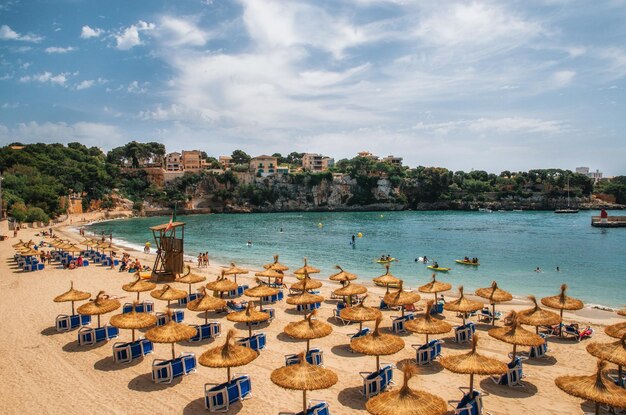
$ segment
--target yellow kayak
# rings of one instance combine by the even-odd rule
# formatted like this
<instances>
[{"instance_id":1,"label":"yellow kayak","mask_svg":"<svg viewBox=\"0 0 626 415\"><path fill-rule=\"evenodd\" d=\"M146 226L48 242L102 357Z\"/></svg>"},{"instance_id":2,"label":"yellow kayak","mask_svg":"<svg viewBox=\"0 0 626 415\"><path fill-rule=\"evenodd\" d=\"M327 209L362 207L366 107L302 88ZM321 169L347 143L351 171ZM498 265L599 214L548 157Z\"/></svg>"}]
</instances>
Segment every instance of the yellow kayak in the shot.
<instances>
[{"instance_id":1,"label":"yellow kayak","mask_svg":"<svg viewBox=\"0 0 626 415\"><path fill-rule=\"evenodd\" d=\"M388 287L391 288L398 288L399 286L400 285L396 283L395 283L388 284ZM375 281L375 285L383 287L386 287L387 285L382 283L376 282Z\"/></svg>"},{"instance_id":2,"label":"yellow kayak","mask_svg":"<svg viewBox=\"0 0 626 415\"><path fill-rule=\"evenodd\" d=\"M379 259L375 261L378 263L385 264L387 263L390 263L397 260L396 258L392 258L388 260L383 260Z\"/></svg>"},{"instance_id":3,"label":"yellow kayak","mask_svg":"<svg viewBox=\"0 0 626 415\"><path fill-rule=\"evenodd\" d=\"M474 263L470 261L459 260L455 260L455 262L460 264L474 266L478 266L481 264L479 263Z\"/></svg>"},{"instance_id":4,"label":"yellow kayak","mask_svg":"<svg viewBox=\"0 0 626 415\"><path fill-rule=\"evenodd\" d=\"M447 272L452 269L451 268L441 267L435 267L431 265L426 267L429 269L431 269L435 271L446 272Z\"/></svg>"}]
</instances>

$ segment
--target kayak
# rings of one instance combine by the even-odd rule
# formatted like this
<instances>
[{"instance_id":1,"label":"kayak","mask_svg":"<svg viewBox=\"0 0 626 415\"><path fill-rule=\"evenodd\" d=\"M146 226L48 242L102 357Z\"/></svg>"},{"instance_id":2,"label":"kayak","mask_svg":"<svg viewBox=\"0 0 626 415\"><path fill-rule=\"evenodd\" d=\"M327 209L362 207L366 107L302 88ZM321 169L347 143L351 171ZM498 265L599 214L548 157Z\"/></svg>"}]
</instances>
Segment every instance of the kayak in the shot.
<instances>
[{"instance_id":1,"label":"kayak","mask_svg":"<svg viewBox=\"0 0 626 415\"><path fill-rule=\"evenodd\" d=\"M441 267L435 267L431 265L426 267L429 269L431 269L435 271L447 272L447 271L451 270L451 268Z\"/></svg>"},{"instance_id":2,"label":"kayak","mask_svg":"<svg viewBox=\"0 0 626 415\"><path fill-rule=\"evenodd\" d=\"M478 266L481 264L479 263L474 263L470 261L459 260L455 260L455 262L460 264L474 266Z\"/></svg>"},{"instance_id":3,"label":"kayak","mask_svg":"<svg viewBox=\"0 0 626 415\"><path fill-rule=\"evenodd\" d=\"M397 261L397 259L396 258L392 258L388 260L383 260L379 259L375 261L378 263L380 263L384 264L394 262L392 261Z\"/></svg>"}]
</instances>

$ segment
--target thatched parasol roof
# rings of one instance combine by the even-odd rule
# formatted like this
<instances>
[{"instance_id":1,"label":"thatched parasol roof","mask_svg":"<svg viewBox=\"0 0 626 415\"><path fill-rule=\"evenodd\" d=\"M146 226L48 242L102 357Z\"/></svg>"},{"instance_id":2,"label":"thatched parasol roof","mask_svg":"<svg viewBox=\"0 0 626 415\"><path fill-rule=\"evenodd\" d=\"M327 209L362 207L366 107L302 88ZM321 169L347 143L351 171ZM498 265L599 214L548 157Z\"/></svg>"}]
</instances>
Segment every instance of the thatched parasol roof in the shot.
<instances>
[{"instance_id":1,"label":"thatched parasol roof","mask_svg":"<svg viewBox=\"0 0 626 415\"><path fill-rule=\"evenodd\" d=\"M88 299L91 297L91 293L79 291L73 288L73 281L71 281L70 289L66 292L55 297L53 301L57 302L80 301Z\"/></svg>"},{"instance_id":2,"label":"thatched parasol roof","mask_svg":"<svg viewBox=\"0 0 626 415\"><path fill-rule=\"evenodd\" d=\"M560 294L555 296L547 297L541 299L541 303L546 306L551 308L563 310L577 310L581 309L585 306L582 301L565 295L567 288L567 284L562 284Z\"/></svg>"},{"instance_id":3,"label":"thatched parasol roof","mask_svg":"<svg viewBox=\"0 0 626 415\"><path fill-rule=\"evenodd\" d=\"M90 315L98 315L108 313L115 310L121 306L120 302L116 300L108 298L104 291L100 291L95 298L89 302L84 304L80 306L77 310L79 314Z\"/></svg>"},{"instance_id":4,"label":"thatched parasol roof","mask_svg":"<svg viewBox=\"0 0 626 415\"><path fill-rule=\"evenodd\" d=\"M502 302L511 301L513 297L510 293L499 288L496 281L493 281L490 287L477 289L474 293L478 296L487 299L491 303L498 303Z\"/></svg>"},{"instance_id":5,"label":"thatched parasol roof","mask_svg":"<svg viewBox=\"0 0 626 415\"><path fill-rule=\"evenodd\" d=\"M404 282L400 281L398 288L396 292L387 292L382 300L387 304L393 306L400 306L412 304L418 302L421 298L419 294L412 292L408 292L403 290L403 283Z\"/></svg>"},{"instance_id":6,"label":"thatched parasol roof","mask_svg":"<svg viewBox=\"0 0 626 415\"><path fill-rule=\"evenodd\" d=\"M337 375L332 371L321 366L309 364L304 357L304 353L300 355L300 363L281 367L274 370L271 374L271 378L272 382L281 387L292 390L316 390L325 389L330 387L337 383L338 379Z\"/></svg>"},{"instance_id":7,"label":"thatched parasol roof","mask_svg":"<svg viewBox=\"0 0 626 415\"><path fill-rule=\"evenodd\" d=\"M187 303L187 308L192 311L202 311L219 310L223 309L226 305L226 301L222 299L209 295L204 287L201 288L202 296L196 299L191 301Z\"/></svg>"},{"instance_id":8,"label":"thatched parasol roof","mask_svg":"<svg viewBox=\"0 0 626 415\"><path fill-rule=\"evenodd\" d=\"M231 267L225 270L225 275L230 275L247 274L249 271L246 269L241 268L237 267L235 263L230 263Z\"/></svg>"},{"instance_id":9,"label":"thatched parasol roof","mask_svg":"<svg viewBox=\"0 0 626 415\"><path fill-rule=\"evenodd\" d=\"M374 283L387 286L387 285L391 285L400 284L401 280L400 278L396 277L390 273L390 264L385 265L386 269L386 273L380 276L373 279Z\"/></svg>"},{"instance_id":10,"label":"thatched parasol roof","mask_svg":"<svg viewBox=\"0 0 626 415\"><path fill-rule=\"evenodd\" d=\"M255 276L260 277L276 278L283 277L283 274L277 270L270 268L268 268L263 271L255 273Z\"/></svg>"},{"instance_id":11,"label":"thatched parasol roof","mask_svg":"<svg viewBox=\"0 0 626 415\"><path fill-rule=\"evenodd\" d=\"M170 321L164 325L152 328L146 332L145 336L150 341L158 343L173 343L187 340L196 335L196 329L193 327L186 324L178 323L171 319Z\"/></svg>"},{"instance_id":12,"label":"thatched parasol roof","mask_svg":"<svg viewBox=\"0 0 626 415\"><path fill-rule=\"evenodd\" d=\"M360 303L359 305L352 307L347 307L343 308L340 312L340 317L346 320L360 322L367 321L371 321L375 320L382 315L379 309L371 307L368 307L364 305L367 294Z\"/></svg>"},{"instance_id":13,"label":"thatched parasol roof","mask_svg":"<svg viewBox=\"0 0 626 415\"><path fill-rule=\"evenodd\" d=\"M475 333L472 338L472 350L468 353L444 356L440 359L440 363L447 369L455 373L466 374L491 375L503 374L507 372L507 365L501 361L484 356L476 352L476 348L479 336Z\"/></svg>"},{"instance_id":14,"label":"thatched parasol roof","mask_svg":"<svg viewBox=\"0 0 626 415\"><path fill-rule=\"evenodd\" d=\"M214 368L234 367L246 365L254 360L259 356L259 352L244 346L235 344L233 340L236 332L233 329L229 330L224 344L210 349L205 352L199 357L198 361L201 365Z\"/></svg>"},{"instance_id":15,"label":"thatched parasol roof","mask_svg":"<svg viewBox=\"0 0 626 415\"><path fill-rule=\"evenodd\" d=\"M136 312L133 307L132 312L120 314L115 315L110 318L110 324L116 327L123 329L142 329L150 327L156 324L157 320L156 316L150 313Z\"/></svg>"},{"instance_id":16,"label":"thatched parasol roof","mask_svg":"<svg viewBox=\"0 0 626 415\"><path fill-rule=\"evenodd\" d=\"M223 271L221 275L217 279L206 284L206 288L213 291L224 292L232 291L237 289L238 287L237 283L226 278L225 277Z\"/></svg>"},{"instance_id":17,"label":"thatched parasol roof","mask_svg":"<svg viewBox=\"0 0 626 415\"><path fill-rule=\"evenodd\" d=\"M605 327L605 333L611 337L616 338L621 338L625 333L626 335L626 322L622 322L624 323L619 323L611 325Z\"/></svg>"},{"instance_id":18,"label":"thatched parasol roof","mask_svg":"<svg viewBox=\"0 0 626 415\"><path fill-rule=\"evenodd\" d=\"M258 311L254 309L254 301L248 302L246 310L237 312L230 313L226 316L229 321L246 323L259 322L267 321L270 317L269 312L264 312Z\"/></svg>"},{"instance_id":19,"label":"thatched parasol roof","mask_svg":"<svg viewBox=\"0 0 626 415\"><path fill-rule=\"evenodd\" d=\"M375 329L372 333L351 340L350 347L357 352L369 355L375 355L377 356L394 354L403 349L405 344L403 339L395 335L380 333L380 328L379 328L382 317L377 317Z\"/></svg>"},{"instance_id":20,"label":"thatched parasol roof","mask_svg":"<svg viewBox=\"0 0 626 415\"><path fill-rule=\"evenodd\" d=\"M303 290L306 283L306 285L307 290L308 290L320 288L323 285L321 281L312 279L306 273L306 275L302 280L295 282L297 283L292 284L290 288L293 290Z\"/></svg>"},{"instance_id":21,"label":"thatched parasol roof","mask_svg":"<svg viewBox=\"0 0 626 415\"><path fill-rule=\"evenodd\" d=\"M350 281L358 278L357 277L356 275L343 270L338 264L334 267L340 271L330 276L329 279L333 281L343 282Z\"/></svg>"},{"instance_id":22,"label":"thatched parasol roof","mask_svg":"<svg viewBox=\"0 0 626 415\"><path fill-rule=\"evenodd\" d=\"M436 281L436 275L434 272L432 275L432 281L418 288L418 291L424 293L436 293L448 291L452 288L451 284L443 282Z\"/></svg>"},{"instance_id":23,"label":"thatched parasol roof","mask_svg":"<svg viewBox=\"0 0 626 415\"><path fill-rule=\"evenodd\" d=\"M165 284L162 288L151 291L151 296L156 299L168 301L176 300L188 297L187 296L187 292L173 288L169 284Z\"/></svg>"},{"instance_id":24,"label":"thatched parasol roof","mask_svg":"<svg viewBox=\"0 0 626 415\"><path fill-rule=\"evenodd\" d=\"M616 342L608 343L604 343L592 342L586 346L586 350L595 357L622 366L626 366L626 333L621 339Z\"/></svg>"},{"instance_id":25,"label":"thatched parasol roof","mask_svg":"<svg viewBox=\"0 0 626 415\"><path fill-rule=\"evenodd\" d=\"M306 256L304 259L304 266L294 271L294 274L299 275L310 274L315 273L319 273L320 271L319 269L308 265Z\"/></svg>"},{"instance_id":26,"label":"thatched parasol roof","mask_svg":"<svg viewBox=\"0 0 626 415\"><path fill-rule=\"evenodd\" d=\"M283 272L289 270L289 268L283 264L279 263L278 261L279 255L274 255L274 262L267 264L263 265L265 269L270 269Z\"/></svg>"},{"instance_id":27,"label":"thatched parasol roof","mask_svg":"<svg viewBox=\"0 0 626 415\"><path fill-rule=\"evenodd\" d=\"M439 397L424 391L413 389L409 387L408 382L417 372L417 368L413 365L404 365L403 369L404 375L404 381L402 387L398 390L388 391L378 395L370 399L366 402L366 408L368 412L374 415L442 415L447 412L447 406L445 401Z\"/></svg>"},{"instance_id":28,"label":"thatched parasol roof","mask_svg":"<svg viewBox=\"0 0 626 415\"><path fill-rule=\"evenodd\" d=\"M302 339L315 339L328 336L332 331L332 326L329 324L313 318L317 313L316 309L305 319L290 323L284 328L284 332L293 338Z\"/></svg>"},{"instance_id":29,"label":"thatched parasol roof","mask_svg":"<svg viewBox=\"0 0 626 415\"><path fill-rule=\"evenodd\" d=\"M464 313L480 310L484 307L484 304L465 298L463 290L463 286L459 286L459 291L460 297L453 301L448 302L444 305L444 309L450 311L454 311Z\"/></svg>"},{"instance_id":30,"label":"thatched parasol roof","mask_svg":"<svg viewBox=\"0 0 626 415\"><path fill-rule=\"evenodd\" d=\"M131 292L144 292L153 290L156 288L156 284L150 281L141 278L138 272L133 275L137 278L133 282L123 285L122 288L124 291Z\"/></svg>"},{"instance_id":31,"label":"thatched parasol roof","mask_svg":"<svg viewBox=\"0 0 626 415\"><path fill-rule=\"evenodd\" d=\"M447 333L452 330L452 326L445 321L432 318L430 311L434 303L432 300L428 300L426 310L424 316L420 318L408 321L405 325L406 329L412 332L423 334L442 334Z\"/></svg>"},{"instance_id":32,"label":"thatched parasol roof","mask_svg":"<svg viewBox=\"0 0 626 415\"><path fill-rule=\"evenodd\" d=\"M540 336L521 327L520 323L518 320L517 313L512 310L506 319L508 322L506 326L493 328L488 331L489 336L510 344L526 346L538 346L544 343L545 340Z\"/></svg>"},{"instance_id":33,"label":"thatched parasol roof","mask_svg":"<svg viewBox=\"0 0 626 415\"><path fill-rule=\"evenodd\" d=\"M276 294L281 290L264 285L260 285L260 284L256 286L245 290L244 293L246 296L259 298L264 297L268 297ZM257 283L261 283L259 279L257 279Z\"/></svg>"},{"instance_id":34,"label":"thatched parasol roof","mask_svg":"<svg viewBox=\"0 0 626 415\"><path fill-rule=\"evenodd\" d=\"M597 370L595 374L586 376L560 376L555 379L555 384L563 391L573 396L583 399L589 400L597 403L619 408L626 408L626 389L620 387L614 384L614 382L606 377L603 372L606 362L602 361L598 361Z\"/></svg>"},{"instance_id":35,"label":"thatched parasol roof","mask_svg":"<svg viewBox=\"0 0 626 415\"><path fill-rule=\"evenodd\" d=\"M337 296L344 297L354 295L364 294L368 291L366 287L358 284L348 283L347 285L332 292Z\"/></svg>"},{"instance_id":36,"label":"thatched parasol roof","mask_svg":"<svg viewBox=\"0 0 626 415\"><path fill-rule=\"evenodd\" d=\"M560 319L559 315L553 312L540 308L538 304L535 296L529 296L529 298L534 304L533 308L523 310L518 312L518 319L521 324L536 326L549 325L554 325L559 323Z\"/></svg>"},{"instance_id":37,"label":"thatched parasol roof","mask_svg":"<svg viewBox=\"0 0 626 415\"><path fill-rule=\"evenodd\" d=\"M291 305L303 305L310 304L319 303L324 301L324 297L319 295L312 294L307 292L308 286L306 283L303 287L303 291L298 295L287 298L286 302Z\"/></svg>"}]
</instances>

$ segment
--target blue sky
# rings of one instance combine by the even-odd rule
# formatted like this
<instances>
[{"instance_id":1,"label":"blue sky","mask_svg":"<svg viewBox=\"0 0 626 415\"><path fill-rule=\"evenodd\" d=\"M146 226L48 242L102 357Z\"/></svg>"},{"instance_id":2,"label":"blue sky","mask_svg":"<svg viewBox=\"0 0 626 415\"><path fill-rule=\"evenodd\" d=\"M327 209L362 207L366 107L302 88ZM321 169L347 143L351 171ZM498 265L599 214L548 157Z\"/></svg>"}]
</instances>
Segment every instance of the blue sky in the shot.
<instances>
[{"instance_id":1,"label":"blue sky","mask_svg":"<svg viewBox=\"0 0 626 415\"><path fill-rule=\"evenodd\" d=\"M539 168L588 166L611 175L626 174L625 104L626 72L626 1L593 2L564 0L427 2L395 0L351 0L283 1L267 0L91 1L69 0L4 0L0 5L0 145L12 142L81 142L108 150L132 140L164 142L168 150L200 149L215 157L240 148L251 154L298 151L322 153L340 159L365 149L379 155L402 155L408 165L442 166L455 170L483 169L493 172Z\"/></svg>"}]
</instances>

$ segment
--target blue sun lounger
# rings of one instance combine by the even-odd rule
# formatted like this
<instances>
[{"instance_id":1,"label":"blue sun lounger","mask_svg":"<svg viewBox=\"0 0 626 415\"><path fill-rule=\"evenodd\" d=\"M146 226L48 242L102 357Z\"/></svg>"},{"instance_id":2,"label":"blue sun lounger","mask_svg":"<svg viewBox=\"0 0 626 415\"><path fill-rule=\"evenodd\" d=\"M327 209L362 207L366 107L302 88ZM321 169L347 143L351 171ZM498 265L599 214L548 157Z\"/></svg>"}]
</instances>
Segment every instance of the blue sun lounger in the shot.
<instances>
[{"instance_id":1,"label":"blue sun lounger","mask_svg":"<svg viewBox=\"0 0 626 415\"><path fill-rule=\"evenodd\" d=\"M196 335L189 339L190 342L197 342L209 338L214 338L220 336L221 332L221 323L216 321L212 321L207 324L201 325L191 325L196 328Z\"/></svg>"},{"instance_id":2,"label":"blue sun lounger","mask_svg":"<svg viewBox=\"0 0 626 415\"><path fill-rule=\"evenodd\" d=\"M314 304L297 305L296 309L299 311L312 312L312 311L321 307L321 303L312 303Z\"/></svg>"},{"instance_id":3,"label":"blue sun lounger","mask_svg":"<svg viewBox=\"0 0 626 415\"><path fill-rule=\"evenodd\" d=\"M347 336L350 336L351 340L354 339L364 336L370 333L370 329L368 328L363 328L363 329L354 334L350 334Z\"/></svg>"},{"instance_id":4,"label":"blue sun lounger","mask_svg":"<svg viewBox=\"0 0 626 415\"><path fill-rule=\"evenodd\" d=\"M311 349L306 353L305 358L308 363L313 365L324 366L323 355L323 351L317 348L313 348L315 349ZM289 355L285 355L285 365L287 366L300 363L299 355L295 354L291 354Z\"/></svg>"},{"instance_id":5,"label":"blue sun lounger","mask_svg":"<svg viewBox=\"0 0 626 415\"><path fill-rule=\"evenodd\" d=\"M469 322L466 324L461 326L455 327L455 342L460 343L470 342L475 332L475 323Z\"/></svg>"},{"instance_id":6,"label":"blue sun lounger","mask_svg":"<svg viewBox=\"0 0 626 415\"><path fill-rule=\"evenodd\" d=\"M173 379L192 373L196 371L197 363L196 358L194 353L182 353L178 358L167 360L159 359L155 359L152 364L152 378L155 383L171 383Z\"/></svg>"},{"instance_id":7,"label":"blue sun lounger","mask_svg":"<svg viewBox=\"0 0 626 415\"><path fill-rule=\"evenodd\" d=\"M431 315L444 313L443 312L444 308L443 309L444 303L442 302L438 302L431 307L430 313Z\"/></svg>"},{"instance_id":8,"label":"blue sun lounger","mask_svg":"<svg viewBox=\"0 0 626 415\"><path fill-rule=\"evenodd\" d=\"M168 314L160 312L156 312L157 322L156 326L161 326L166 324L170 321ZM176 311L172 311L171 316L172 320L178 323L183 322L184 320L184 314L183 310L174 310Z\"/></svg>"},{"instance_id":9,"label":"blue sun lounger","mask_svg":"<svg viewBox=\"0 0 626 415\"><path fill-rule=\"evenodd\" d=\"M398 316L391 316L392 320L392 331L395 333L401 333L406 332L405 325L406 321L414 320L415 317L413 313L408 313L403 316L404 317Z\"/></svg>"},{"instance_id":10,"label":"blue sun lounger","mask_svg":"<svg viewBox=\"0 0 626 415\"><path fill-rule=\"evenodd\" d=\"M299 412L293 415L330 415L329 407L327 402L323 401L315 400L310 400L307 410ZM279 415L285 414L281 412ZM291 412L289 415L292 415Z\"/></svg>"},{"instance_id":11,"label":"blue sun lounger","mask_svg":"<svg viewBox=\"0 0 626 415\"><path fill-rule=\"evenodd\" d=\"M119 329L116 327L107 325L99 328L84 327L80 328L78 334L78 344L82 346L87 345L91 345L95 344L99 342L106 341L115 338L119 337Z\"/></svg>"},{"instance_id":12,"label":"blue sun lounger","mask_svg":"<svg viewBox=\"0 0 626 415\"><path fill-rule=\"evenodd\" d=\"M430 341L426 344L420 345L415 344L411 345L416 351L416 361L418 365L423 365L428 364L435 360L441 354L442 346L443 341L435 339Z\"/></svg>"},{"instance_id":13,"label":"blue sun lounger","mask_svg":"<svg viewBox=\"0 0 626 415\"><path fill-rule=\"evenodd\" d=\"M284 295L283 291L279 291L278 293L271 296L263 297L262 298L263 303L276 303L277 301L281 301L284 299Z\"/></svg>"},{"instance_id":14,"label":"blue sun lounger","mask_svg":"<svg viewBox=\"0 0 626 415\"><path fill-rule=\"evenodd\" d=\"M522 357L516 356L513 361L508 363L508 368L507 373L500 376L491 376L491 379L497 384L511 387L516 386L521 386L521 379L524 377L522 365Z\"/></svg>"},{"instance_id":15,"label":"blue sun lounger","mask_svg":"<svg viewBox=\"0 0 626 415\"><path fill-rule=\"evenodd\" d=\"M538 346L531 346L530 351L527 353L523 353L529 357L527 358L547 358L548 346L547 334L540 334L540 336L544 339L544 343Z\"/></svg>"},{"instance_id":16,"label":"blue sun lounger","mask_svg":"<svg viewBox=\"0 0 626 415\"><path fill-rule=\"evenodd\" d=\"M183 298L182 298L177 301L179 305L186 305L190 302L200 297L200 294L198 293L192 293L187 295L187 297Z\"/></svg>"},{"instance_id":17,"label":"blue sun lounger","mask_svg":"<svg viewBox=\"0 0 626 415\"><path fill-rule=\"evenodd\" d=\"M368 372L360 372L360 374L363 378L364 384L361 393L368 399L381 393L390 385L395 384L393 381L393 366L390 364L383 364L378 371L370 373Z\"/></svg>"},{"instance_id":18,"label":"blue sun lounger","mask_svg":"<svg viewBox=\"0 0 626 415\"><path fill-rule=\"evenodd\" d=\"M204 385L205 389L205 408L212 412L220 411L221 412L227 412L231 404L248 399L252 396L251 387L251 380L248 374L239 374L232 377L232 379L228 382L220 384L207 383Z\"/></svg>"},{"instance_id":19,"label":"blue sun lounger","mask_svg":"<svg viewBox=\"0 0 626 415\"><path fill-rule=\"evenodd\" d=\"M57 315L55 323L57 332L66 332L81 326L89 325L91 322L91 315L79 315Z\"/></svg>"},{"instance_id":20,"label":"blue sun lounger","mask_svg":"<svg viewBox=\"0 0 626 415\"><path fill-rule=\"evenodd\" d=\"M243 346L248 347L254 350L258 351L264 349L266 345L266 333L259 333L250 337L242 338L237 340L236 343Z\"/></svg>"},{"instance_id":21,"label":"blue sun lounger","mask_svg":"<svg viewBox=\"0 0 626 415\"><path fill-rule=\"evenodd\" d=\"M463 396L463 397L454 408L454 415L482 415L483 413L482 393L476 390L475 390L470 394L469 392Z\"/></svg>"},{"instance_id":22,"label":"blue sun lounger","mask_svg":"<svg viewBox=\"0 0 626 415\"><path fill-rule=\"evenodd\" d=\"M235 297L239 297L243 295L245 290L249 288L249 286L247 285L241 285L243 286L238 286L236 290L233 290L228 292L228 296L232 298Z\"/></svg>"},{"instance_id":23,"label":"blue sun lounger","mask_svg":"<svg viewBox=\"0 0 626 415\"><path fill-rule=\"evenodd\" d=\"M154 309L154 303L149 301L144 301L134 305L135 312L141 313L143 312L148 313L152 313ZM133 304L131 303L126 303L123 305L122 314L129 313L133 310Z\"/></svg>"},{"instance_id":24,"label":"blue sun lounger","mask_svg":"<svg viewBox=\"0 0 626 415\"><path fill-rule=\"evenodd\" d=\"M496 312L495 315L492 312L488 307L486 307L482 309L478 315L478 320L483 322L490 323L495 319L495 320L499 320L501 317L502 313L500 312Z\"/></svg>"},{"instance_id":25,"label":"blue sun lounger","mask_svg":"<svg viewBox=\"0 0 626 415\"><path fill-rule=\"evenodd\" d=\"M115 363L127 363L152 353L153 351L153 346L152 342L146 339L140 339L133 342L118 342L113 345L113 355Z\"/></svg>"}]
</instances>

